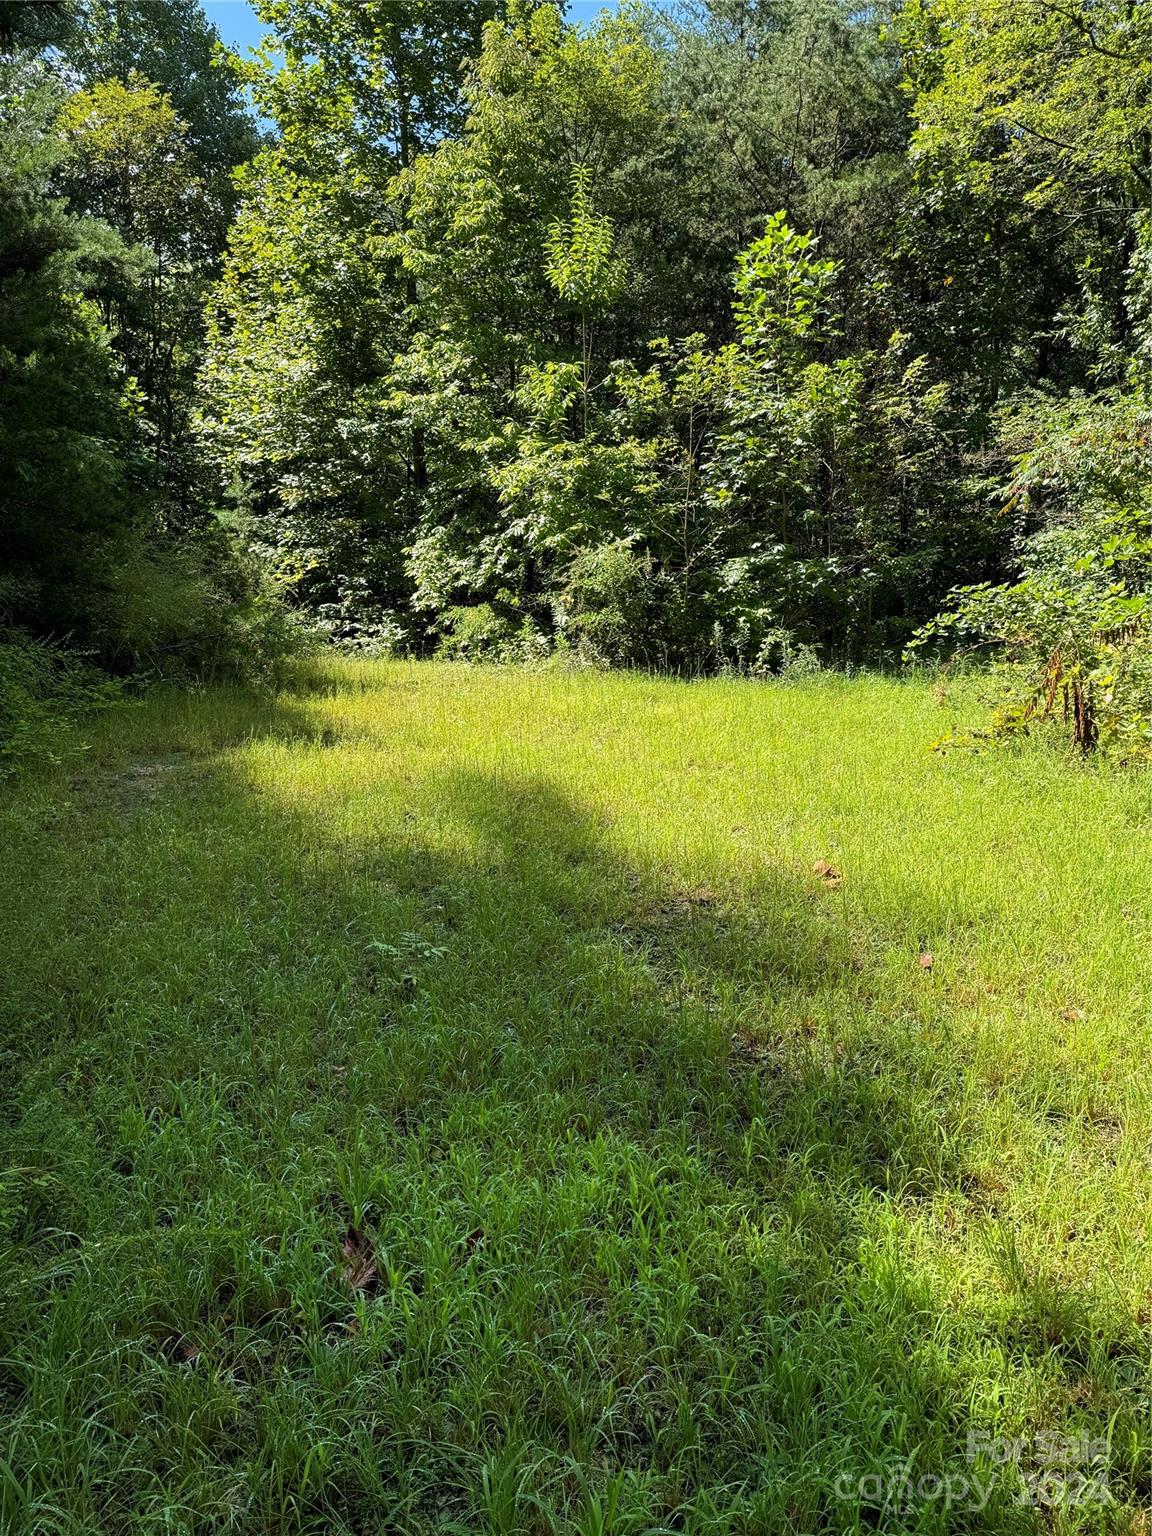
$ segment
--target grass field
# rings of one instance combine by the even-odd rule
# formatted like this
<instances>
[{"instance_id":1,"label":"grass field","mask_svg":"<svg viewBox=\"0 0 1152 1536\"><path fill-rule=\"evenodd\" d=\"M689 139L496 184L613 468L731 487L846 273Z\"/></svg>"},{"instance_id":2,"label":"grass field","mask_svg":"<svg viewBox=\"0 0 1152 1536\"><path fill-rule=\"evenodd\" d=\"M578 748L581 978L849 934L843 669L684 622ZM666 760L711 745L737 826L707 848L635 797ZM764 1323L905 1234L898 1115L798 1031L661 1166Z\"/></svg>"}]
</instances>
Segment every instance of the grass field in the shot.
<instances>
[{"instance_id":1,"label":"grass field","mask_svg":"<svg viewBox=\"0 0 1152 1536\"><path fill-rule=\"evenodd\" d=\"M158 693L103 718L86 758L10 792L3 815L4 1113L0 1525L4 1533L473 1533L1149 1531L1152 1214L1149 963L1152 952L1152 795L1149 777L1083 769L1035 747L983 756L925 750L950 722L928 684L872 679L780 686L331 661L279 695Z\"/></svg>"}]
</instances>

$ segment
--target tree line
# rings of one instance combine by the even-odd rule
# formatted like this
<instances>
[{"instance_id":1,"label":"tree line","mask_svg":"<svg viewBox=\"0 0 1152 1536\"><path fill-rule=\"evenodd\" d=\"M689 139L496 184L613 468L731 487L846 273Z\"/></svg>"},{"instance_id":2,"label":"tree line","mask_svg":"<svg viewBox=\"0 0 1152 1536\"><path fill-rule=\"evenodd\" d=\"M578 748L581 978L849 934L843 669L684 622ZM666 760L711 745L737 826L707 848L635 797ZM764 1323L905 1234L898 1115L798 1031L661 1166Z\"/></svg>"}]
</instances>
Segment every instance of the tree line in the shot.
<instances>
[{"instance_id":1,"label":"tree line","mask_svg":"<svg viewBox=\"0 0 1152 1536\"><path fill-rule=\"evenodd\" d=\"M303 629L367 649L499 660L546 658L700 673L888 663L914 649L995 655L1010 685L996 725L1014 731L1065 711L1078 746L1147 751L1152 694L1149 379L1152 362L1152 6L1137 0L692 0L675 7L626 3L581 25L540 0L257 0L267 44L246 62L223 50L195 0L71 0L45 6L0 3L0 527L6 547L0 594L10 712L84 655L110 674L249 672L292 649Z\"/></svg>"}]
</instances>

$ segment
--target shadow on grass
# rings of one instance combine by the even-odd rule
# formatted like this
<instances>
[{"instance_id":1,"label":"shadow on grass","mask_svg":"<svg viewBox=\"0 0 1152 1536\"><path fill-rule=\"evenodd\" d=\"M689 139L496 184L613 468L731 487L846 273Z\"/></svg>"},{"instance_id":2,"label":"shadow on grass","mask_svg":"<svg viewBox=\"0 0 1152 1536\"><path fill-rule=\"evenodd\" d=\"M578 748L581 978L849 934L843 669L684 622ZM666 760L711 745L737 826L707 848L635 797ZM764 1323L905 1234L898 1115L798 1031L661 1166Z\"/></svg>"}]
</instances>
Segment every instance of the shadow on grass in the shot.
<instances>
[{"instance_id":1,"label":"shadow on grass","mask_svg":"<svg viewBox=\"0 0 1152 1536\"><path fill-rule=\"evenodd\" d=\"M599 816L551 780L429 770L411 812L394 797L339 832L329 797L307 810L274 800L220 759L205 758L147 800L77 824L76 841L42 861L40 896L65 893L52 967L80 966L85 985L43 995L44 1059L26 1061L11 1162L34 1172L11 1185L13 1305L3 1351L13 1428L4 1511L12 1531L189 1529L512 1532L1008 1531L1031 1528L1015 1479L964 1458L973 1404L995 1399L1012 1364L976 1314L947 1316L901 1256L906 1206L964 1193L963 1136L948 1120L949 1068L907 1023L869 1017L867 962L827 894L776 870L756 889L676 888L619 856ZM257 735L288 744L341 745L307 710L262 704ZM83 838L117 853L93 872Z\"/></svg>"}]
</instances>

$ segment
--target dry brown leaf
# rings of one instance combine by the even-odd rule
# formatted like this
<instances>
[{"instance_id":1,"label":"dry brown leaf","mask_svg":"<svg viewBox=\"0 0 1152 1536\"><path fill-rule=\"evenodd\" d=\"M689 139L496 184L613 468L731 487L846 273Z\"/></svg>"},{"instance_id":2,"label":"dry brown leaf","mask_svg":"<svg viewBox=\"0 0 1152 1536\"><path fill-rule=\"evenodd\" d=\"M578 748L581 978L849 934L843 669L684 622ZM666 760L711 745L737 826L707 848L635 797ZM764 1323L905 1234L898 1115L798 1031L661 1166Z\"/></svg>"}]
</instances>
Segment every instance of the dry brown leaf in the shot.
<instances>
[{"instance_id":1,"label":"dry brown leaf","mask_svg":"<svg viewBox=\"0 0 1152 1536\"><path fill-rule=\"evenodd\" d=\"M349 1228L341 1244L341 1252L348 1262L342 1273L341 1279L350 1290L373 1291L377 1282L377 1272L374 1248L366 1234L355 1228Z\"/></svg>"},{"instance_id":2,"label":"dry brown leaf","mask_svg":"<svg viewBox=\"0 0 1152 1536\"><path fill-rule=\"evenodd\" d=\"M813 866L812 874L828 886L836 886L840 884L843 878L842 872L837 869L831 862L825 859L819 859Z\"/></svg>"}]
</instances>

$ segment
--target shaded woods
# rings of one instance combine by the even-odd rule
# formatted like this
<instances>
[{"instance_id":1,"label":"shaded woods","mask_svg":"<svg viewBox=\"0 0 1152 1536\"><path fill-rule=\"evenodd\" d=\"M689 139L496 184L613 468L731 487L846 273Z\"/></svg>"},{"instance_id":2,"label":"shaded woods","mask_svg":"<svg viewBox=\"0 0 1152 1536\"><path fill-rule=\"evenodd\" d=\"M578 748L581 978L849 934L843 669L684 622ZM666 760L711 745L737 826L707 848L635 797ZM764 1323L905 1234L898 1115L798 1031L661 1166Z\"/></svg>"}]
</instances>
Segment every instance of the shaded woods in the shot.
<instances>
[{"instance_id":1,"label":"shaded woods","mask_svg":"<svg viewBox=\"0 0 1152 1536\"><path fill-rule=\"evenodd\" d=\"M1069 732L1129 759L1148 750L1148 368L1152 298L1148 222L1152 23L1147 5L936 0L867 8L829 0L626 6L577 25L550 4L425 0L355 6L258 0L270 46L245 62L223 51L194 0L63 0L55 6L4 5L0 298L4 705L30 753L52 719L104 687L103 676L242 674L267 667L317 633L372 651L752 674L898 661L905 649L990 656L1002 666L998 731L1027 731L1069 699Z\"/></svg>"}]
</instances>

